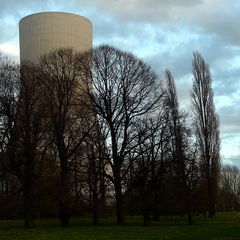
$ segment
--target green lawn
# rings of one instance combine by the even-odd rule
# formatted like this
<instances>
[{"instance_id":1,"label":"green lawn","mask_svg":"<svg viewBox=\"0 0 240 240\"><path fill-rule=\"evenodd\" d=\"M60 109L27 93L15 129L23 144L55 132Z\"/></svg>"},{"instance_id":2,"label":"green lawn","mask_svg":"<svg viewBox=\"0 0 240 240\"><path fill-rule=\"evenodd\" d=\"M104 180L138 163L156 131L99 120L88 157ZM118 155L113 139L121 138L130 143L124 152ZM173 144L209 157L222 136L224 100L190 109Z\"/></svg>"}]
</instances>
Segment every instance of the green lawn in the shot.
<instances>
[{"instance_id":1,"label":"green lawn","mask_svg":"<svg viewBox=\"0 0 240 240\"><path fill-rule=\"evenodd\" d=\"M31 240L73 240L77 239L96 240L111 240L126 239L133 240L135 239L140 240L144 239L149 240L154 239L159 240L163 239L186 240L190 239L199 240L206 240L210 239L215 240L233 240L240 239L240 213L234 212L230 213L218 213L214 219L209 220L201 216L195 217L195 224L191 226L186 225L186 219L178 217L164 217L158 223L154 222L152 226L148 227L142 227L141 217L128 217L127 219L126 226L121 227L116 226L113 219L101 219L100 226L97 227L91 226L91 219L72 219L69 227L64 229L59 227L57 220L37 220L35 228L27 230L22 228L23 222L19 220L5 221L0 221L0 240Z\"/></svg>"}]
</instances>

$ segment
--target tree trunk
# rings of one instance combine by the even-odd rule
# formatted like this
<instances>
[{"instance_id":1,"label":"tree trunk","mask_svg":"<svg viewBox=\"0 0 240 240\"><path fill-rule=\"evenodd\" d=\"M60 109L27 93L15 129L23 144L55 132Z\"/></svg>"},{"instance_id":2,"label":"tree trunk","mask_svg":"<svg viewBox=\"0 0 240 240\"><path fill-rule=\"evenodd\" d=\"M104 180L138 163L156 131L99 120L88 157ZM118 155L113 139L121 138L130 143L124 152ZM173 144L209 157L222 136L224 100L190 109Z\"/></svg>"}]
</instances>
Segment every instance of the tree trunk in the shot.
<instances>
[{"instance_id":1,"label":"tree trunk","mask_svg":"<svg viewBox=\"0 0 240 240\"><path fill-rule=\"evenodd\" d=\"M120 225L124 225L124 201L122 191L121 181L118 178L115 182L115 186L116 202L117 219L117 224Z\"/></svg>"},{"instance_id":2,"label":"tree trunk","mask_svg":"<svg viewBox=\"0 0 240 240\"><path fill-rule=\"evenodd\" d=\"M192 225L193 223L193 211L192 202L193 198L192 200L192 196L191 194L192 190L190 190L185 184L185 191L186 201L185 201L187 213L187 217L188 225Z\"/></svg>"},{"instance_id":3,"label":"tree trunk","mask_svg":"<svg viewBox=\"0 0 240 240\"><path fill-rule=\"evenodd\" d=\"M69 187L70 187L69 183L68 174L68 170L66 164L66 160L64 163L63 161L61 165L60 184L60 192L59 201L60 205L59 216L61 227L67 227L69 223L70 215L70 202L69 204L70 194Z\"/></svg>"},{"instance_id":4,"label":"tree trunk","mask_svg":"<svg viewBox=\"0 0 240 240\"><path fill-rule=\"evenodd\" d=\"M214 187L212 183L211 177L208 177L207 181L208 193L208 218L211 218L215 216L216 212L216 208L215 204L216 206L215 198L215 194L214 190L215 191Z\"/></svg>"},{"instance_id":5,"label":"tree trunk","mask_svg":"<svg viewBox=\"0 0 240 240\"><path fill-rule=\"evenodd\" d=\"M156 193L154 195L154 210L153 217L153 221L159 221L160 217L159 206L159 195L160 194ZM157 187L156 187L153 189L157 189Z\"/></svg>"},{"instance_id":6,"label":"tree trunk","mask_svg":"<svg viewBox=\"0 0 240 240\"><path fill-rule=\"evenodd\" d=\"M28 183L26 184L25 184L23 193L24 201L24 228L32 228L33 226L33 204L32 189L30 185L32 184Z\"/></svg>"},{"instance_id":7,"label":"tree trunk","mask_svg":"<svg viewBox=\"0 0 240 240\"><path fill-rule=\"evenodd\" d=\"M62 201L61 200L60 207L60 211L59 215L60 223L61 227L67 227L69 223L70 214L69 213L68 204L66 202Z\"/></svg>"},{"instance_id":8,"label":"tree trunk","mask_svg":"<svg viewBox=\"0 0 240 240\"><path fill-rule=\"evenodd\" d=\"M93 194L93 225L97 226L99 224L98 217L98 205L99 203L98 198L97 187L97 183L96 179L94 183Z\"/></svg>"},{"instance_id":9,"label":"tree trunk","mask_svg":"<svg viewBox=\"0 0 240 240\"><path fill-rule=\"evenodd\" d=\"M192 212L189 208L187 215L188 221L188 225L192 225L193 223L193 219Z\"/></svg>"},{"instance_id":10,"label":"tree trunk","mask_svg":"<svg viewBox=\"0 0 240 240\"><path fill-rule=\"evenodd\" d=\"M158 209L155 209L156 212L154 213L153 217L153 221L158 222L160 218L160 213L159 215Z\"/></svg>"},{"instance_id":11,"label":"tree trunk","mask_svg":"<svg viewBox=\"0 0 240 240\"><path fill-rule=\"evenodd\" d=\"M94 202L93 211L93 225L98 226L99 225L98 216L98 209L97 205L99 204L95 203Z\"/></svg>"},{"instance_id":12,"label":"tree trunk","mask_svg":"<svg viewBox=\"0 0 240 240\"><path fill-rule=\"evenodd\" d=\"M150 225L151 221L151 219L148 209L145 208L143 211L143 226L145 226L145 227Z\"/></svg>"},{"instance_id":13,"label":"tree trunk","mask_svg":"<svg viewBox=\"0 0 240 240\"><path fill-rule=\"evenodd\" d=\"M33 211L34 199L33 195L34 195L33 191L34 187L34 167L33 162L34 164L34 159L31 147L30 146L29 148L30 144L26 144L25 148L26 154L26 160L25 167L24 178L22 182L23 184L23 188L24 212L24 228L29 228L33 227Z\"/></svg>"}]
</instances>

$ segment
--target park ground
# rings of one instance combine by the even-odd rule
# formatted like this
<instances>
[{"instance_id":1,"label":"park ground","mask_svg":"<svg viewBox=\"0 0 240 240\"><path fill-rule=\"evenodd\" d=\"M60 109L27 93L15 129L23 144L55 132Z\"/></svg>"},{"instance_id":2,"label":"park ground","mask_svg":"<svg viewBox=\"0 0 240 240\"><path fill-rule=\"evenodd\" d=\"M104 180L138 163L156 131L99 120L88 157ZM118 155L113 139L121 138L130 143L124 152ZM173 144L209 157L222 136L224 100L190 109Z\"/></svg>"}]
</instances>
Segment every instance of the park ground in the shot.
<instances>
[{"instance_id":1,"label":"park ground","mask_svg":"<svg viewBox=\"0 0 240 240\"><path fill-rule=\"evenodd\" d=\"M116 240L120 239L125 240L163 240L201 240L240 240L240 212L226 212L222 213L218 213L213 219L208 219L202 215L196 216L194 225L190 226L187 225L185 217L174 216L168 217L162 217L159 222L153 222L151 226L147 227L143 227L141 217L127 217L126 226L116 226L114 218L106 218L100 219L100 226L92 226L91 219L85 218L80 219L76 218L72 219L68 228L60 228L57 220L53 219L40 219L35 221L36 226L31 229L23 229L23 220L18 220L0 221L0 240L81 240Z\"/></svg>"}]
</instances>

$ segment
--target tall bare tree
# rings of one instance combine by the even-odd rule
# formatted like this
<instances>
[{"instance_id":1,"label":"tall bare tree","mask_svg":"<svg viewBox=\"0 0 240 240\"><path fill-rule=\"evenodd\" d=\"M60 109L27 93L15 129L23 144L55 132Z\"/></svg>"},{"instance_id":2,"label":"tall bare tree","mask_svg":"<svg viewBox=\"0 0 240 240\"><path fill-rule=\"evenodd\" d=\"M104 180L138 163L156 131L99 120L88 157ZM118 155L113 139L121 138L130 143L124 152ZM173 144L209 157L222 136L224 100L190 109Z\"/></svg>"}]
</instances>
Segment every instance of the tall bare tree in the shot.
<instances>
[{"instance_id":1,"label":"tall bare tree","mask_svg":"<svg viewBox=\"0 0 240 240\"><path fill-rule=\"evenodd\" d=\"M194 124L197 141L199 146L199 150L200 156L202 163L202 169L207 186L207 192L208 200L207 204L208 216L211 217L215 215L216 209L216 203L218 184L219 171L220 159L220 148L219 127L219 123L218 116L216 112L213 97L212 80L209 67L202 57L199 53L195 52L193 55L193 60L192 64L193 68L193 82L192 99L194 111Z\"/></svg>"},{"instance_id":2,"label":"tall bare tree","mask_svg":"<svg viewBox=\"0 0 240 240\"><path fill-rule=\"evenodd\" d=\"M18 104L16 125L17 139L17 152L16 150L18 164L22 171L20 178L23 190L24 202L25 227L31 227L33 223L33 212L36 195L36 184L41 174L39 171L46 154L49 142L48 135L48 126L46 123L46 106L42 97L43 91L43 87L40 83L39 72L39 68L28 62L27 64L22 64L21 68L20 83L20 92Z\"/></svg>"},{"instance_id":3,"label":"tall bare tree","mask_svg":"<svg viewBox=\"0 0 240 240\"><path fill-rule=\"evenodd\" d=\"M168 69L165 74L167 95L166 100L166 107L169 114L169 118L168 124L172 141L171 142L171 149L173 172L174 176L177 181L177 185L180 189L180 192L182 192L184 200L184 207L188 217L188 224L192 225L193 221L192 217L193 213L193 206L192 202L194 194L199 178L199 164L198 159L196 155L196 148L194 144L192 146L190 143L190 130L187 126L186 119L186 114L180 109L177 96L177 93L173 76Z\"/></svg>"},{"instance_id":4,"label":"tall bare tree","mask_svg":"<svg viewBox=\"0 0 240 240\"><path fill-rule=\"evenodd\" d=\"M60 176L58 192L58 196L60 207L59 217L61 222L61 226L67 226L69 221L70 216L73 209L72 192L72 187L71 189L73 178L72 173L73 165L82 166L78 162L85 157L83 155L84 148L82 146L85 139L91 130L94 124L94 117L92 113L86 109L82 103L84 99L84 97L80 88L80 54L73 51L73 49L59 49L42 57L40 64L42 76L42 80L44 87L44 97L47 103L48 115L48 120L50 124L51 133L53 138L54 148L56 150L59 161L60 169Z\"/></svg>"},{"instance_id":5,"label":"tall bare tree","mask_svg":"<svg viewBox=\"0 0 240 240\"><path fill-rule=\"evenodd\" d=\"M82 81L86 83L84 90L89 97L90 101L89 107L96 112L97 118L106 131L107 136L105 136L110 153L109 164L111 168L112 175L109 175L115 187L117 222L120 226L124 224L124 186L123 188L124 179L132 163L128 160L127 156L136 146L129 147L137 135L132 130L134 126L134 122L139 118L150 113L156 109L162 96L161 88L157 76L151 69L151 68L131 54L119 50L105 45L97 48L83 56L82 73ZM90 80L93 84L88 84Z\"/></svg>"},{"instance_id":6,"label":"tall bare tree","mask_svg":"<svg viewBox=\"0 0 240 240\"><path fill-rule=\"evenodd\" d=\"M5 75L1 75L1 88L0 92L1 96L0 106L1 122L1 147L2 152L8 160L8 163L10 167L10 172L17 177L20 183L23 196L24 209L25 227L28 228L33 225L33 214L36 197L36 184L41 174L40 169L46 150L46 145L48 141L46 137L46 125L44 120L46 116L45 113L45 107L43 106L42 89L39 80L39 69L35 66L33 64L27 63L22 64L20 71L18 66L9 63L1 66L1 67L5 66Z\"/></svg>"}]
</instances>

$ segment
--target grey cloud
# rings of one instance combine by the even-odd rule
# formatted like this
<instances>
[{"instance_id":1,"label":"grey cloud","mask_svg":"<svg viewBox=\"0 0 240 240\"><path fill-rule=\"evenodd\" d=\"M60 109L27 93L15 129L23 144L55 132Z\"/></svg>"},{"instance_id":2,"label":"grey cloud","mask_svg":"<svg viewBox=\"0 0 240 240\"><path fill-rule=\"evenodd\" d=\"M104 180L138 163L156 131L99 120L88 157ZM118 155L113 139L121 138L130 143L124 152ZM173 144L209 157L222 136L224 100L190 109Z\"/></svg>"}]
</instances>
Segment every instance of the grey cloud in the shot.
<instances>
[{"instance_id":1,"label":"grey cloud","mask_svg":"<svg viewBox=\"0 0 240 240\"><path fill-rule=\"evenodd\" d=\"M220 116L220 122L223 134L230 133L236 134L236 133L240 132L239 116L240 114L240 107L238 104L238 102L236 102L229 106L220 107L218 110L218 112Z\"/></svg>"},{"instance_id":2,"label":"grey cloud","mask_svg":"<svg viewBox=\"0 0 240 240\"><path fill-rule=\"evenodd\" d=\"M25 0L17 1L13 0L3 1L5 0L0 0L0 19L1 29L0 44L7 41L11 41L11 39L18 39L18 23L21 18L29 14L30 14L41 11L47 11L56 10L56 6L54 6L54 3L56 3L59 10L64 8L65 1L64 0L54 1L56 0L50 1L44 1L36 0L38 1Z\"/></svg>"},{"instance_id":3,"label":"grey cloud","mask_svg":"<svg viewBox=\"0 0 240 240\"><path fill-rule=\"evenodd\" d=\"M240 87L239 77L240 75L240 70L228 70L226 69L222 76L220 73L215 74L217 75L213 78L214 80L214 88L216 96L233 96L231 95L237 92L237 91Z\"/></svg>"},{"instance_id":4,"label":"grey cloud","mask_svg":"<svg viewBox=\"0 0 240 240\"><path fill-rule=\"evenodd\" d=\"M220 37L224 41L226 45L239 45L240 40L240 36L238 24L240 11L240 5L238 1L223 0L218 2L216 0L216 5L209 9L204 8L198 13L187 18L186 24L190 24L199 28L199 30L209 34L215 34Z\"/></svg>"},{"instance_id":5,"label":"grey cloud","mask_svg":"<svg viewBox=\"0 0 240 240\"><path fill-rule=\"evenodd\" d=\"M239 169L240 167L240 155L238 155L230 157L222 155L222 159L220 160L222 160L222 164L225 165L233 165L238 167Z\"/></svg>"},{"instance_id":6,"label":"grey cloud","mask_svg":"<svg viewBox=\"0 0 240 240\"><path fill-rule=\"evenodd\" d=\"M176 0L134 0L130 1L126 0L96 0L89 3L98 10L100 10L105 13L106 12L110 12L119 18L126 19L129 21L133 20L134 21L138 21L142 22L145 20L154 20L154 21L171 19L172 17L176 17L177 13L185 11L185 10L203 3L203 1L195 0L180 0L182 1ZM78 1L80 2L75 2L76 6L80 6L87 1ZM172 10L176 9L179 11L175 12ZM171 16L174 12L175 16Z\"/></svg>"},{"instance_id":7,"label":"grey cloud","mask_svg":"<svg viewBox=\"0 0 240 240\"><path fill-rule=\"evenodd\" d=\"M1 32L0 37L0 43L10 41L14 39L17 34L18 30L17 32L17 28L16 25L18 25L11 22L9 22L5 19L0 19ZM12 31L9 30L12 29Z\"/></svg>"},{"instance_id":8,"label":"grey cloud","mask_svg":"<svg viewBox=\"0 0 240 240\"><path fill-rule=\"evenodd\" d=\"M165 25L169 28L177 27L182 28L188 26L190 31L207 34L214 35L214 34L221 38L227 46L233 44L238 45L240 42L240 33L237 23L239 19L240 9L239 3L234 3L224 0L215 1L215 5L211 4L212 1L164 1L153 0L149 1L144 0L132 1L131 2L123 0L119 1L108 1L106 0L101 2L97 1L95 7L102 10L104 12L108 11L112 14L115 14L114 17L123 21L131 21L136 24L146 22L151 22L152 24Z\"/></svg>"},{"instance_id":9,"label":"grey cloud","mask_svg":"<svg viewBox=\"0 0 240 240\"><path fill-rule=\"evenodd\" d=\"M0 3L1 9L0 7L0 12L1 16L5 16L9 15L10 12L12 16L17 16L21 15L21 11L25 9L30 9L33 11L38 8L38 9L40 8L41 9L45 4L45 6L49 4L42 1L36 0L38 1L23 0L19 1L9 0L10 1L1 0Z\"/></svg>"}]
</instances>

